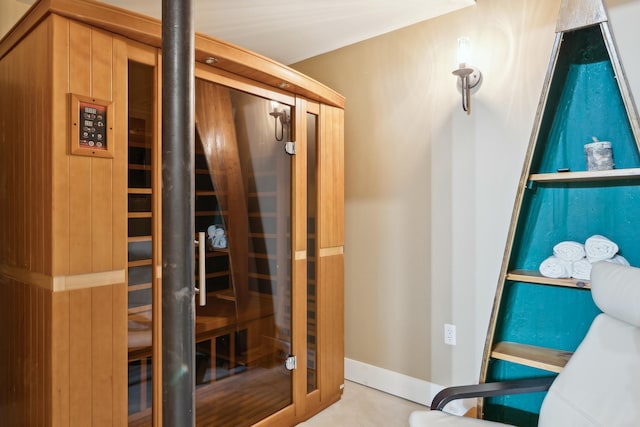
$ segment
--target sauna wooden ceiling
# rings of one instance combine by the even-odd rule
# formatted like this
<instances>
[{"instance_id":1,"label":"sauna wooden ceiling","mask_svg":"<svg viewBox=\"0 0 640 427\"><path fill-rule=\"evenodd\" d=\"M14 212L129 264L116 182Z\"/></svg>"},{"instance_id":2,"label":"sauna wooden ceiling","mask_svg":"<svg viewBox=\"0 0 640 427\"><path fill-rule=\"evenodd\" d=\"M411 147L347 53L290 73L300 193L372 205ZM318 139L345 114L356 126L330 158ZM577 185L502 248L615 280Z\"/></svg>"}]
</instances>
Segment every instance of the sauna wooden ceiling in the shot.
<instances>
[{"instance_id":1,"label":"sauna wooden ceiling","mask_svg":"<svg viewBox=\"0 0 640 427\"><path fill-rule=\"evenodd\" d=\"M475 0L194 0L196 31L224 40L274 59L285 64L290 64L438 16L475 4ZM158 18L161 16L161 0L104 0L111 4ZM30 5L36 0L17 0Z\"/></svg>"}]
</instances>

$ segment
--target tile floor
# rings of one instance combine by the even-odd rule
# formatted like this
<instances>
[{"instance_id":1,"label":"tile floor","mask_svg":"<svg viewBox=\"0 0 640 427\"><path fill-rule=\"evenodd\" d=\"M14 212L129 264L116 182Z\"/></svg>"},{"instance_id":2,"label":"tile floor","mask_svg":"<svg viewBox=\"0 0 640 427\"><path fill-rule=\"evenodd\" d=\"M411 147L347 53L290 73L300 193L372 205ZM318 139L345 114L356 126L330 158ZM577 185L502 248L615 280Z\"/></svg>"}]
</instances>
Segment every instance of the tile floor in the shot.
<instances>
[{"instance_id":1,"label":"tile floor","mask_svg":"<svg viewBox=\"0 0 640 427\"><path fill-rule=\"evenodd\" d=\"M409 414L415 410L427 410L427 407L391 395L353 382L345 381L345 387L343 395L340 401L308 420L298 425L300 427L407 427Z\"/></svg>"}]
</instances>

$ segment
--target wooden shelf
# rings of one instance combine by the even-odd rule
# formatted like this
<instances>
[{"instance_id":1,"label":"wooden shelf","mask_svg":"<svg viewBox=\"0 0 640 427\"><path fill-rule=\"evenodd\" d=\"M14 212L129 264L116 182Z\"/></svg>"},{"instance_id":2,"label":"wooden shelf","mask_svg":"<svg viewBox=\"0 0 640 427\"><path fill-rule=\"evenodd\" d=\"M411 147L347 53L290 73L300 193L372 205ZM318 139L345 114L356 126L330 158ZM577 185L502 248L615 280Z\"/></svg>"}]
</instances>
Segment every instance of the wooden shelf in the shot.
<instances>
[{"instance_id":1,"label":"wooden shelf","mask_svg":"<svg viewBox=\"0 0 640 427\"><path fill-rule=\"evenodd\" d=\"M131 170L137 170L150 171L152 170L152 166L151 165L139 164L129 164L128 167Z\"/></svg>"},{"instance_id":2,"label":"wooden shelf","mask_svg":"<svg viewBox=\"0 0 640 427\"><path fill-rule=\"evenodd\" d=\"M249 217L256 218L276 218L276 213L274 212L249 212L248 215Z\"/></svg>"},{"instance_id":3,"label":"wooden shelf","mask_svg":"<svg viewBox=\"0 0 640 427\"><path fill-rule=\"evenodd\" d=\"M131 212L131 210L128 214L128 218L130 219L141 218L152 218L152 212Z\"/></svg>"},{"instance_id":4,"label":"wooden shelf","mask_svg":"<svg viewBox=\"0 0 640 427\"><path fill-rule=\"evenodd\" d=\"M568 182L591 181L619 180L622 179L640 179L640 168L628 168L624 169L617 169L601 171L589 171L567 172L552 173L532 174L529 177L530 181L539 182Z\"/></svg>"},{"instance_id":5,"label":"wooden shelf","mask_svg":"<svg viewBox=\"0 0 640 427\"><path fill-rule=\"evenodd\" d=\"M492 348L491 357L497 359L511 362L552 372L560 373L573 353L565 351L541 347L509 342L499 342Z\"/></svg>"},{"instance_id":6,"label":"wooden shelf","mask_svg":"<svg viewBox=\"0 0 640 427\"><path fill-rule=\"evenodd\" d=\"M218 248L214 248L213 251L207 250L205 258L212 258L217 257L228 256L229 252L229 249L227 248L222 249ZM198 254L196 251L195 258L198 259Z\"/></svg>"},{"instance_id":7,"label":"wooden shelf","mask_svg":"<svg viewBox=\"0 0 640 427\"><path fill-rule=\"evenodd\" d=\"M217 215L220 214L220 211L195 211L195 216L198 217L205 217L210 216L212 217Z\"/></svg>"},{"instance_id":8,"label":"wooden shelf","mask_svg":"<svg viewBox=\"0 0 640 427\"><path fill-rule=\"evenodd\" d=\"M269 238L274 239L278 237L277 234L273 233L249 233L249 237L258 238Z\"/></svg>"},{"instance_id":9,"label":"wooden shelf","mask_svg":"<svg viewBox=\"0 0 640 427\"><path fill-rule=\"evenodd\" d=\"M195 193L196 196L217 196L217 192L213 190L207 190L209 191L201 190L196 190Z\"/></svg>"},{"instance_id":10,"label":"wooden shelf","mask_svg":"<svg viewBox=\"0 0 640 427\"><path fill-rule=\"evenodd\" d=\"M253 273L249 272L248 275L248 277L257 279L272 280L272 281L277 279L276 278L275 276L257 273Z\"/></svg>"},{"instance_id":11,"label":"wooden shelf","mask_svg":"<svg viewBox=\"0 0 640 427\"><path fill-rule=\"evenodd\" d=\"M231 274L230 273L228 270L220 270L222 271L217 271L210 273L208 273L204 276L208 279L214 278L227 276ZM200 276L196 275L196 279L200 278L198 277Z\"/></svg>"},{"instance_id":12,"label":"wooden shelf","mask_svg":"<svg viewBox=\"0 0 640 427\"><path fill-rule=\"evenodd\" d=\"M152 285L151 283L141 283L143 284L132 285L128 285L127 289L129 293L130 292L138 291L142 290L151 289Z\"/></svg>"},{"instance_id":13,"label":"wooden shelf","mask_svg":"<svg viewBox=\"0 0 640 427\"><path fill-rule=\"evenodd\" d=\"M150 188L130 188L132 187L128 188L128 194L147 195L151 195L152 193L152 189Z\"/></svg>"},{"instance_id":14,"label":"wooden shelf","mask_svg":"<svg viewBox=\"0 0 640 427\"><path fill-rule=\"evenodd\" d=\"M142 242L151 242L152 240L152 236L148 235L144 235L146 236L130 236L127 238L127 242L129 243Z\"/></svg>"},{"instance_id":15,"label":"wooden shelf","mask_svg":"<svg viewBox=\"0 0 640 427\"><path fill-rule=\"evenodd\" d=\"M217 298L228 301L236 301L236 298L234 293L232 289L227 289L223 291L218 291L213 294Z\"/></svg>"},{"instance_id":16,"label":"wooden shelf","mask_svg":"<svg viewBox=\"0 0 640 427\"><path fill-rule=\"evenodd\" d=\"M152 149L151 143L149 142L140 141L136 141L130 138L128 142L128 146L131 147L140 148L150 150Z\"/></svg>"},{"instance_id":17,"label":"wooden shelf","mask_svg":"<svg viewBox=\"0 0 640 427\"><path fill-rule=\"evenodd\" d=\"M145 304L147 305L136 306L138 307L133 307L128 309L128 312L131 316L131 314L147 312L151 312L152 308L151 304Z\"/></svg>"},{"instance_id":18,"label":"wooden shelf","mask_svg":"<svg viewBox=\"0 0 640 427\"><path fill-rule=\"evenodd\" d=\"M143 260L129 261L127 264L128 267L133 267L148 266L152 265L152 260L150 259L141 259Z\"/></svg>"},{"instance_id":19,"label":"wooden shelf","mask_svg":"<svg viewBox=\"0 0 640 427\"><path fill-rule=\"evenodd\" d=\"M538 272L533 270L513 270L507 274L507 280L539 284L575 288L590 289L590 282L586 280L582 280L570 278L562 279L551 278L543 276Z\"/></svg>"}]
</instances>

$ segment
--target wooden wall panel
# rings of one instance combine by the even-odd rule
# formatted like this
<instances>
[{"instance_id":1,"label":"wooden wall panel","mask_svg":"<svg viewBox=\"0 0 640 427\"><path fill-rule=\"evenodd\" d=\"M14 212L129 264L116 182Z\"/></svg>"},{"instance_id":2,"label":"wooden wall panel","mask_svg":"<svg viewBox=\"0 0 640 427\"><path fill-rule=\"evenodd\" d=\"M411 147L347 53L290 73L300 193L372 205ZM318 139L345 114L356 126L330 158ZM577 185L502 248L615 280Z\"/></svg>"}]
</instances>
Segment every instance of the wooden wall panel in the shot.
<instances>
[{"instance_id":1,"label":"wooden wall panel","mask_svg":"<svg viewBox=\"0 0 640 427\"><path fill-rule=\"evenodd\" d=\"M52 295L51 314L51 354L50 358L51 370L52 395L51 412L51 427L63 427L70 426L70 361L69 357L70 327L69 329L70 296L70 292L57 292Z\"/></svg>"},{"instance_id":2,"label":"wooden wall panel","mask_svg":"<svg viewBox=\"0 0 640 427\"><path fill-rule=\"evenodd\" d=\"M53 34L52 42L55 58L52 62L54 112L52 112L54 181L53 188L54 219L53 248L55 254L54 275L63 276L123 269L126 261L126 150L125 112L116 111L114 116L119 117L120 129L116 128L116 148L113 159L95 159L90 157L69 155L68 92L113 101L114 45L120 45L120 57L125 56L124 41L114 41L110 35L52 15ZM126 418L126 297L124 284L111 285L56 293L52 313L55 342L52 351L52 363L55 367L52 412L53 425L85 425L89 421L94 425L124 425ZM126 59L119 58L120 79L126 78ZM126 90L121 96L121 108L126 107ZM114 236L114 224L119 229L122 236ZM125 80L119 86L127 88Z\"/></svg>"},{"instance_id":3,"label":"wooden wall panel","mask_svg":"<svg viewBox=\"0 0 640 427\"><path fill-rule=\"evenodd\" d=\"M48 90L51 85L47 68L51 55L47 48L48 26L44 24L25 38L23 42L0 61L0 90L2 97L0 120L0 131L2 143L0 149L0 184L5 191L0 191L0 242L0 264L45 273L50 270L49 237L51 229L49 216L41 214L50 210L50 180L51 168L48 162L47 145L49 130L47 116L50 104Z\"/></svg>"},{"instance_id":4,"label":"wooden wall panel","mask_svg":"<svg viewBox=\"0 0 640 427\"><path fill-rule=\"evenodd\" d=\"M68 234L69 244L69 274L79 274L91 272L92 261L91 242L91 222L93 218L91 210L91 159L80 156L70 156L68 160L70 173L68 187L69 209L69 230Z\"/></svg>"},{"instance_id":5,"label":"wooden wall panel","mask_svg":"<svg viewBox=\"0 0 640 427\"><path fill-rule=\"evenodd\" d=\"M19 45L0 60L0 91L2 98L0 105L0 266L0 336L0 386L1 424L6 425L47 425L49 418L51 379L50 348L51 344L50 335L51 292L28 282L17 280L5 273L9 271L23 271L40 277L51 272L51 204L50 187L51 168L48 147L51 132L49 118L51 81L48 67L52 55L48 48L51 25L46 21L25 37Z\"/></svg>"},{"instance_id":6,"label":"wooden wall panel","mask_svg":"<svg viewBox=\"0 0 640 427\"><path fill-rule=\"evenodd\" d=\"M66 20L55 15L47 18L52 27L51 36L51 49L52 53L51 72L53 84L51 89L52 109L51 113L52 127L56 131L51 134L52 194L52 204L51 219L53 227L51 240L52 262L52 275L65 275L69 274L70 243L69 238L70 218L69 187L68 189L69 175L68 144L68 110L67 106L69 86L69 27Z\"/></svg>"},{"instance_id":7,"label":"wooden wall panel","mask_svg":"<svg viewBox=\"0 0 640 427\"><path fill-rule=\"evenodd\" d=\"M344 135L343 131L344 121L344 110L322 104L320 109L319 126L319 146L318 151L319 171L319 208L318 229L320 248L344 246Z\"/></svg>"},{"instance_id":8,"label":"wooden wall panel","mask_svg":"<svg viewBox=\"0 0 640 427\"><path fill-rule=\"evenodd\" d=\"M69 204L69 238L70 242L69 259L70 266L69 274L78 274L92 272L92 223L95 219L92 209L92 178L92 161L91 157L69 155L67 158L69 163L69 180L68 184ZM91 76L91 28L74 22L69 22L69 46L68 59L69 63L68 92L84 96L91 96L92 81Z\"/></svg>"},{"instance_id":9,"label":"wooden wall panel","mask_svg":"<svg viewBox=\"0 0 640 427\"><path fill-rule=\"evenodd\" d=\"M113 327L113 286L104 286L91 289L91 352L91 389L92 425L97 426L107 425L111 423L113 408L112 382L113 374L113 362L111 349L113 345L114 332Z\"/></svg>"},{"instance_id":10,"label":"wooden wall panel","mask_svg":"<svg viewBox=\"0 0 640 427\"><path fill-rule=\"evenodd\" d=\"M322 401L335 399L342 393L341 386L344 382L344 258L342 254L337 255L321 256L318 261L317 285L318 315L317 323L318 333L318 365L319 385Z\"/></svg>"},{"instance_id":11,"label":"wooden wall panel","mask_svg":"<svg viewBox=\"0 0 640 427\"><path fill-rule=\"evenodd\" d=\"M0 346L3 350L0 355L0 403L2 410L2 425L10 425L47 426L49 421L48 410L50 406L48 396L51 385L51 366L49 362L50 341L46 337L50 334L51 328L45 317L50 312L51 300L51 292L37 287L5 278L0 278L0 301L7 306L1 312L0 319L2 326L0 334Z\"/></svg>"},{"instance_id":12,"label":"wooden wall panel","mask_svg":"<svg viewBox=\"0 0 640 427\"><path fill-rule=\"evenodd\" d=\"M69 345L68 349L69 375L70 427L86 425L92 418L92 359L93 355L92 336L92 317L91 313L92 305L92 289L82 289L70 292L69 299Z\"/></svg>"},{"instance_id":13,"label":"wooden wall panel","mask_svg":"<svg viewBox=\"0 0 640 427\"><path fill-rule=\"evenodd\" d=\"M90 207L92 220L91 225L91 244L92 262L91 271L103 271L113 269L113 247L111 243L113 238L113 224L111 215L113 203L113 159L94 158L90 160L92 165L91 178L91 184L92 194ZM91 59L90 66L91 96L104 100L113 101L112 87L113 83L113 36L92 29L90 41L87 46L91 53ZM118 141L107 141L112 145ZM73 57L74 50L70 53Z\"/></svg>"},{"instance_id":14,"label":"wooden wall panel","mask_svg":"<svg viewBox=\"0 0 640 427\"><path fill-rule=\"evenodd\" d=\"M114 69L118 63L115 45L125 43L116 40L109 34L76 22L54 19L59 34L54 39L55 47L63 56L57 57L54 63L54 77L56 90L53 95L57 113L54 118L55 128L55 165L54 204L66 207L65 212L55 218L57 246L66 249L68 255L55 264L61 274L79 274L124 268L126 248L123 238L115 236L114 226L123 233L125 228L126 209L122 209L126 201L126 187L115 187L114 183L123 184L125 179L121 175L126 173L124 168L126 152L121 146L126 144L126 131L114 126L115 138L107 143L117 147L113 159L76 155L69 155L69 130L66 118L69 93L113 102L120 95L121 102L114 102L114 117L110 126L119 123L120 128L127 126L117 108L126 108L126 82L120 85L125 94L115 94ZM65 113L64 118L57 115L61 109ZM121 47L120 57L126 53ZM121 78L126 78L126 74L121 73ZM119 245L113 244L117 240Z\"/></svg>"}]
</instances>

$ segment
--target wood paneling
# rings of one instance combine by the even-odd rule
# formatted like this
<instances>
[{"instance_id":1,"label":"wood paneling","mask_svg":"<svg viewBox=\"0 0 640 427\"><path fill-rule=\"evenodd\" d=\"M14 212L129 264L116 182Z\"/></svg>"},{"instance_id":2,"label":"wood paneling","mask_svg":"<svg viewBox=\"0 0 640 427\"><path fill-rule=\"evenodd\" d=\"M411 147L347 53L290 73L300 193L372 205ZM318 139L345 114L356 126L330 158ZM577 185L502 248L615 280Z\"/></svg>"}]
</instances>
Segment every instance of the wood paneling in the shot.
<instances>
[{"instance_id":1,"label":"wood paneling","mask_svg":"<svg viewBox=\"0 0 640 427\"><path fill-rule=\"evenodd\" d=\"M0 278L0 300L5 307L0 312L0 319L2 326L0 334L0 346L3 350L0 354L0 400L2 407L2 425L22 425L45 426L49 420L50 402L48 398L52 384L52 376L49 353L52 342L50 338L51 326L46 316L51 313L51 292L5 278Z\"/></svg>"},{"instance_id":2,"label":"wood paneling","mask_svg":"<svg viewBox=\"0 0 640 427\"><path fill-rule=\"evenodd\" d=\"M93 355L92 337L91 298L91 289L83 289L69 293L69 340L68 355L69 371L70 427L83 426L91 419L92 403L92 368L91 363Z\"/></svg>"},{"instance_id":3,"label":"wood paneling","mask_svg":"<svg viewBox=\"0 0 640 427\"><path fill-rule=\"evenodd\" d=\"M318 170L319 188L319 210L318 229L320 248L344 246L344 135L343 131L344 117L344 111L340 109L321 104L319 120Z\"/></svg>"},{"instance_id":4,"label":"wood paneling","mask_svg":"<svg viewBox=\"0 0 640 427\"><path fill-rule=\"evenodd\" d=\"M3 188L10 191L0 191L0 236L2 243L0 247L0 264L27 269L40 273L50 272L50 242L51 224L48 216L41 213L50 211L50 184L51 168L46 147L50 131L48 118L50 81L46 72L51 55L47 48L49 27L45 24L33 31L20 46L10 52L0 64L0 89L2 96L0 107L0 141L0 182ZM44 120L34 120L35 116Z\"/></svg>"},{"instance_id":5,"label":"wood paneling","mask_svg":"<svg viewBox=\"0 0 640 427\"><path fill-rule=\"evenodd\" d=\"M110 270L114 264L113 229L112 218L116 219L125 213L113 211L115 190L113 186L114 174L114 161L116 165L120 159L96 158L85 156L68 156L69 168L68 196L69 200L69 253L70 273L75 274L97 271ZM69 65L68 89L70 93L113 101L114 40L112 36L79 23L70 21L68 25ZM117 141L106 141L110 144L125 143Z\"/></svg>"},{"instance_id":6,"label":"wood paneling","mask_svg":"<svg viewBox=\"0 0 640 427\"><path fill-rule=\"evenodd\" d=\"M70 330L69 324L70 320L69 314L70 310L70 292L57 292L52 294L51 326L51 336L52 346L51 350L52 384L52 407L51 411L52 427L61 427L70 425L70 366L69 354Z\"/></svg>"},{"instance_id":7,"label":"wood paneling","mask_svg":"<svg viewBox=\"0 0 640 427\"><path fill-rule=\"evenodd\" d=\"M126 184L126 147L120 144L113 159L108 160L68 155L67 93L72 90L91 96L112 99L114 70L118 64L121 78L126 76L125 44L109 35L50 15L0 60L0 85L3 95L0 111L0 184L11 191L0 191L0 204L8 208L0 210L0 299L2 318L1 349L11 349L0 356L1 401L7 402L9 414L2 420L10 425L70 426L75 425L123 425L126 421L126 297L123 271L126 260ZM126 125L126 112L118 111L116 121ZM127 132L116 126L116 140ZM126 94L115 102L125 107Z\"/></svg>"},{"instance_id":8,"label":"wood paneling","mask_svg":"<svg viewBox=\"0 0 640 427\"><path fill-rule=\"evenodd\" d=\"M92 327L91 348L91 391L92 425L107 425L111 424L113 409L112 379L114 375L114 363L118 363L118 358L114 359L111 351L114 341L114 333L118 333L113 328L113 286L91 289L91 323Z\"/></svg>"},{"instance_id":9,"label":"wood paneling","mask_svg":"<svg viewBox=\"0 0 640 427\"><path fill-rule=\"evenodd\" d=\"M51 88L52 110L51 109L52 126L55 131L51 135L51 145L52 167L51 185L52 203L51 218L53 226L51 241L52 275L67 275L70 271L69 265L70 243L68 235L70 226L70 208L68 187L69 175L69 162L67 156L69 136L67 126L68 118L67 101L69 72L68 47L69 32L67 21L55 15L47 19L52 27L51 42L52 61L50 67L53 84Z\"/></svg>"},{"instance_id":10,"label":"wood paneling","mask_svg":"<svg viewBox=\"0 0 640 427\"><path fill-rule=\"evenodd\" d=\"M318 328L318 362L319 388L321 392L321 402L337 400L342 392L341 387L344 383L344 255L334 255L333 256L319 257L318 264L317 284Z\"/></svg>"}]
</instances>

